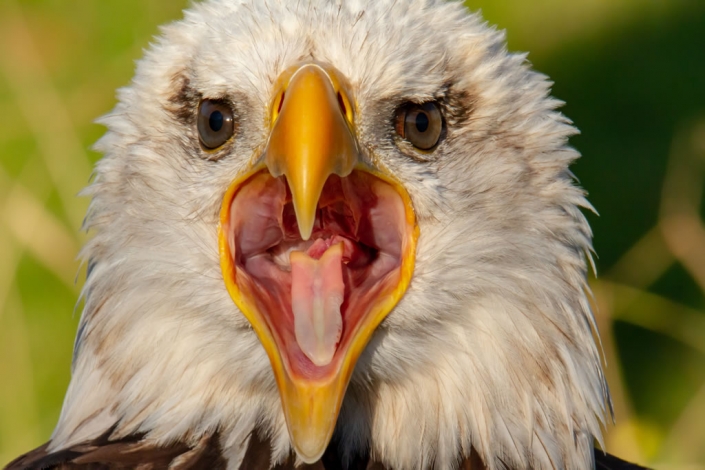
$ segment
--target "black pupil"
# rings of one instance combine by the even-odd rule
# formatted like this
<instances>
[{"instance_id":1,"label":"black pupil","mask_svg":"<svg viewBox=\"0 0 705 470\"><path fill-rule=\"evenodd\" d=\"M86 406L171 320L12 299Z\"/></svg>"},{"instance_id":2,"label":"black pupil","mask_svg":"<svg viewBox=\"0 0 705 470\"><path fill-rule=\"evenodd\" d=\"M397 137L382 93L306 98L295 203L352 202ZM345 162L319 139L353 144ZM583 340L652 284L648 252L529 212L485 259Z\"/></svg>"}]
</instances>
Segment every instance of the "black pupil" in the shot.
<instances>
[{"instance_id":1,"label":"black pupil","mask_svg":"<svg viewBox=\"0 0 705 470\"><path fill-rule=\"evenodd\" d=\"M209 125L211 129L215 132L217 132L221 130L223 126L224 122L224 118L221 112L217 110L210 114L209 121Z\"/></svg>"},{"instance_id":2,"label":"black pupil","mask_svg":"<svg viewBox=\"0 0 705 470\"><path fill-rule=\"evenodd\" d=\"M415 124L418 131L422 133L426 131L428 128L430 123L427 114L423 112L419 112L416 117L416 121Z\"/></svg>"}]
</instances>

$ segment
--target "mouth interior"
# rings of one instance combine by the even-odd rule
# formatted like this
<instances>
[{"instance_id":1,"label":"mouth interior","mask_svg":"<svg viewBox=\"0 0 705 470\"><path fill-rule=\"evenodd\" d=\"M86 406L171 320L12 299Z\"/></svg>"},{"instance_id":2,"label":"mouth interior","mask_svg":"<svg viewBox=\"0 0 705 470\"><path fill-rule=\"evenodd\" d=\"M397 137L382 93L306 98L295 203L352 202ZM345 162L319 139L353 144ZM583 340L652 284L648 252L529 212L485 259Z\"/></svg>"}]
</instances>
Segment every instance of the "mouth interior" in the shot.
<instances>
[{"instance_id":1,"label":"mouth interior","mask_svg":"<svg viewBox=\"0 0 705 470\"><path fill-rule=\"evenodd\" d=\"M265 171L258 172L242 184L232 200L227 234L238 287L256 308L272 335L290 374L310 379L329 375L339 368L342 358L361 326L370 320L376 305L392 292L400 281L403 250L407 229L403 199L392 185L368 173L355 170L348 177L329 176L319 200L315 223L310 239L305 241L300 236L290 190L284 177L275 178Z\"/></svg>"}]
</instances>

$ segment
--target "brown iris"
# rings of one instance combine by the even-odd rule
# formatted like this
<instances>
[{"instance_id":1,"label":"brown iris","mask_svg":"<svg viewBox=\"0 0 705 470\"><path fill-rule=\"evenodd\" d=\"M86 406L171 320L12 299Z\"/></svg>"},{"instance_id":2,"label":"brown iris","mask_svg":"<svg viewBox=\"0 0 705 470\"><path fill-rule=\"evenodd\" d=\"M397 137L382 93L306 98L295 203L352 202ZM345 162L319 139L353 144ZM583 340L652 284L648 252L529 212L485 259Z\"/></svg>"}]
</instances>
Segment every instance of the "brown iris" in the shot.
<instances>
[{"instance_id":1,"label":"brown iris","mask_svg":"<svg viewBox=\"0 0 705 470\"><path fill-rule=\"evenodd\" d=\"M407 140L418 149L423 150L430 150L438 144L443 130L443 119L439 105L435 102L427 102L422 104L410 103L404 105L397 109L395 117L395 129L398 135Z\"/></svg>"},{"instance_id":2,"label":"brown iris","mask_svg":"<svg viewBox=\"0 0 705 470\"><path fill-rule=\"evenodd\" d=\"M235 127L233 112L229 104L221 100L216 100L206 99L201 102L199 106L197 126L201 143L205 148L210 150L215 149L223 145L233 135Z\"/></svg>"}]
</instances>

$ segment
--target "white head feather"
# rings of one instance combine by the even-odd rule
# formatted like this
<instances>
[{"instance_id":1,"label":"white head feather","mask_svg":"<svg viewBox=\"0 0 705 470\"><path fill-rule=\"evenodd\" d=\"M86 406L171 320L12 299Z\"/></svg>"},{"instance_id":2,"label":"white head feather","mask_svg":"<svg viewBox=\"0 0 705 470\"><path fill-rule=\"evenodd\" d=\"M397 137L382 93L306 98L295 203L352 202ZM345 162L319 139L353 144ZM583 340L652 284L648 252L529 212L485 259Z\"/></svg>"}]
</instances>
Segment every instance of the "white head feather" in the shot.
<instances>
[{"instance_id":1,"label":"white head feather","mask_svg":"<svg viewBox=\"0 0 705 470\"><path fill-rule=\"evenodd\" d=\"M576 131L556 109L562 103L549 97L549 81L529 68L524 56L507 54L504 37L458 3L423 0L330 1L214 0L194 6L181 21L168 26L138 65L133 83L119 92L119 105L101 121L110 129L97 147L106 154L97 166L95 181L86 192L93 197L86 224L96 234L83 250L90 264L71 382L51 447L57 450L114 429L114 437L142 431L157 442L194 439L217 428L231 465L238 465L250 432L259 427L272 437L274 462L286 458L292 452L278 393L265 351L226 291L218 262L217 227L220 202L231 180L260 153L268 134L265 117L277 76L293 64L310 57L333 65L348 79L359 107L358 138L361 146L395 174L411 194L420 229L415 273L404 298L383 322L357 364L336 428L345 455L369 447L373 457L394 468L449 468L473 446L489 468L588 468L609 400L595 341L586 280L592 233L579 208L589 206L567 167L579 156L566 142ZM199 156L196 132L174 98L185 93L231 97L241 126L232 152L214 162ZM411 158L391 139L393 109L405 101L421 101L447 97L447 138L425 161Z\"/></svg>"}]
</instances>

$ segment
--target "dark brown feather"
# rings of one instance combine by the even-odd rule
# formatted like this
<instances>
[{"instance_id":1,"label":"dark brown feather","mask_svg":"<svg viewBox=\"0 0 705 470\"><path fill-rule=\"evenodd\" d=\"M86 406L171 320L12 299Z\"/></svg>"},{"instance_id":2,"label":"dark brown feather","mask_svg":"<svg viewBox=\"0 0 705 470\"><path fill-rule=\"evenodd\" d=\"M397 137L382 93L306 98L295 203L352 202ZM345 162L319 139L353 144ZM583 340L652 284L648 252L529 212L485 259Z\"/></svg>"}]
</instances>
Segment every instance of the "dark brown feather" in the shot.
<instances>
[{"instance_id":1,"label":"dark brown feather","mask_svg":"<svg viewBox=\"0 0 705 470\"><path fill-rule=\"evenodd\" d=\"M208 469L217 470L226 468L226 462L221 450L218 433L205 436L193 447L182 443L176 443L166 446L156 446L143 436L131 436L117 440L109 440L109 432L97 439L56 452L47 453L48 443L20 457L7 465L5 470L105 470L124 469L157 470L163 469L184 470ZM250 437L247 449L239 470L257 470L262 469L285 470L392 470L370 458L369 454L357 455L349 462L344 462L335 440L331 443L320 461L315 464L295 466L296 459L293 454L284 462L272 466L270 440L256 431ZM644 468L595 449L596 470L645 470ZM458 470L487 470L477 453L473 451L470 456L461 460Z\"/></svg>"},{"instance_id":2,"label":"dark brown feather","mask_svg":"<svg viewBox=\"0 0 705 470\"><path fill-rule=\"evenodd\" d=\"M183 443L175 443L165 446L156 446L143 436L131 436L117 440L109 440L110 431L94 440L59 451L47 453L48 443L10 462L4 469L9 470L103 470L126 469L153 470L170 468L175 470L208 469L218 470L226 468L226 463L221 451L217 434L205 436L194 446L189 446Z\"/></svg>"},{"instance_id":3,"label":"dark brown feather","mask_svg":"<svg viewBox=\"0 0 705 470\"><path fill-rule=\"evenodd\" d=\"M638 465L627 462L598 449L595 449L595 470L647 470L646 468Z\"/></svg>"}]
</instances>

